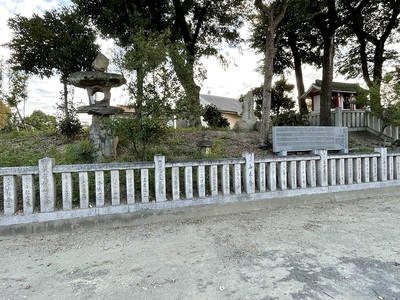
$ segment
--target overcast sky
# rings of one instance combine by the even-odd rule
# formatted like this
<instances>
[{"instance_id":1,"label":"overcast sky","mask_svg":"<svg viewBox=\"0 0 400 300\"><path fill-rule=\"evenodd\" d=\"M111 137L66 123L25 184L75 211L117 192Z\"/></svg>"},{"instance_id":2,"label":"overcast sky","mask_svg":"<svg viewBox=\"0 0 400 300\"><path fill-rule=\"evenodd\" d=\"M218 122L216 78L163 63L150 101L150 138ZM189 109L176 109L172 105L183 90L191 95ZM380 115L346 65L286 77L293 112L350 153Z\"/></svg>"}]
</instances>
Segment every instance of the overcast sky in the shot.
<instances>
[{"instance_id":1,"label":"overcast sky","mask_svg":"<svg viewBox=\"0 0 400 300\"><path fill-rule=\"evenodd\" d=\"M258 62L262 57L256 56L248 46L244 44L240 49L227 49L231 62L229 68L225 69L218 63L217 59L213 58L207 59L203 61L208 77L202 85L201 93L206 93L210 92L212 95L236 98L243 94L246 94L250 89L261 85L263 81L262 75L258 74L255 70ZM56 8L61 4L68 5L71 1L61 0L0 0L0 44L7 42L11 36L11 31L7 26L7 19L13 16L13 14L19 14L30 17L34 12L40 14L44 11ZM48 114L56 114L55 105L59 98L62 87L57 77L41 80L35 77L29 80L29 98L26 104L26 115L30 115L33 110L38 109ZM321 71L310 67L304 70L304 80L306 89L317 79L321 78ZM126 104L127 98L121 88L116 89L112 89L112 105L121 104ZM76 88L75 95L75 101L83 100L85 104L88 100L84 90ZM109 45L102 45L102 52L111 58L111 50ZM8 56L7 49L0 47L0 54L5 60ZM294 84L294 76L292 73L288 78Z\"/></svg>"}]
</instances>

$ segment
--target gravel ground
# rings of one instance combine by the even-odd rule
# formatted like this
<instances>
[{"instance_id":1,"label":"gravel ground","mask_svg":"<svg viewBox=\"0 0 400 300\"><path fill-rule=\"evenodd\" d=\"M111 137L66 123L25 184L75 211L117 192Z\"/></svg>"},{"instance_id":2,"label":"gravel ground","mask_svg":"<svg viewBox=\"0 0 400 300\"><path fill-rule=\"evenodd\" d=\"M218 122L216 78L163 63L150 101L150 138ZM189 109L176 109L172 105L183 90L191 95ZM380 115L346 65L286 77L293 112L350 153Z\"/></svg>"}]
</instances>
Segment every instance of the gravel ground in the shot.
<instances>
[{"instance_id":1,"label":"gravel ground","mask_svg":"<svg viewBox=\"0 0 400 300\"><path fill-rule=\"evenodd\" d=\"M0 299L218 299L400 299L400 191L389 196L381 196L338 202L290 207L266 208L249 212L194 219L117 227L93 227L70 231L0 237Z\"/></svg>"}]
</instances>

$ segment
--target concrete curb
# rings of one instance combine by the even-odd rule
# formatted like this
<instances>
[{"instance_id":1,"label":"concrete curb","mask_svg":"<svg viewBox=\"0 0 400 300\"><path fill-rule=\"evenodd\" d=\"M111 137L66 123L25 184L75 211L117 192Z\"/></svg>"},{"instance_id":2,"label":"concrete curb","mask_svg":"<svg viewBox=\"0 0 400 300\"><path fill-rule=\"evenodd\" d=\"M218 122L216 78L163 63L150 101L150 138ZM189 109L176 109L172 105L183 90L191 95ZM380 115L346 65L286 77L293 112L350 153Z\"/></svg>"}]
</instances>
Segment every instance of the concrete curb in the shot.
<instances>
[{"instance_id":1,"label":"concrete curb","mask_svg":"<svg viewBox=\"0 0 400 300\"><path fill-rule=\"evenodd\" d=\"M141 204L143 210L131 210L128 205L120 206L118 211L112 212L112 207L107 207L102 213L98 213L93 215L87 214L80 216L75 212L55 212L52 214L67 213L71 213L70 219L66 214L63 219L47 220L29 220L24 224L5 224L4 219L0 228L0 236L7 235L20 235L36 233L62 232L67 231L84 230L92 228L133 226L141 224L159 223L214 216L239 213L270 208L271 209L283 207L297 206L306 204L328 203L361 199L366 199L378 196L389 195L400 191L399 183L393 184L384 184L380 183L379 187L371 188L371 186L367 189L362 185L352 185L345 191L339 191L344 187L331 187L302 190L303 194L293 195L293 193L286 195L281 192L273 194L269 192L269 196L261 199L253 199L252 195L248 195L245 199L242 194L241 197L233 197L228 201L219 201L218 197L205 199L198 201L187 201L163 202L163 206L158 208L151 202L152 206L146 207ZM180 203L180 205L168 205L168 203ZM18 215L10 217L8 221L13 217L18 219ZM46 214L41 213L36 216L42 216ZM92 213L96 210L91 209Z\"/></svg>"}]
</instances>

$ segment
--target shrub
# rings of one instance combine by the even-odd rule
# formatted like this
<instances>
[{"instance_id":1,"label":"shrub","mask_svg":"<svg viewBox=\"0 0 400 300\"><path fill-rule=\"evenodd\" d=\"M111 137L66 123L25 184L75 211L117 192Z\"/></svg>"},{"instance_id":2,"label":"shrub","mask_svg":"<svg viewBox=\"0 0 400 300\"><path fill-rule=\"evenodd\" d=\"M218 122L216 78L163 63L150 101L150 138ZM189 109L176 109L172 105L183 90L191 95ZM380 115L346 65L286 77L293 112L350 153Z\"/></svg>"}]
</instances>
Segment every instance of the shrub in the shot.
<instances>
[{"instance_id":1,"label":"shrub","mask_svg":"<svg viewBox=\"0 0 400 300\"><path fill-rule=\"evenodd\" d=\"M68 138L71 139L75 137L83 131L82 125L77 117L68 117L63 119L58 123L57 128L59 133Z\"/></svg>"},{"instance_id":2,"label":"shrub","mask_svg":"<svg viewBox=\"0 0 400 300\"><path fill-rule=\"evenodd\" d=\"M89 140L82 140L76 145L70 145L68 146L63 154L63 161L58 163L70 164L83 163L91 163L95 162L96 150L96 149L91 143Z\"/></svg>"},{"instance_id":3,"label":"shrub","mask_svg":"<svg viewBox=\"0 0 400 300\"><path fill-rule=\"evenodd\" d=\"M26 126L34 129L40 131L44 131L48 130L53 131L56 129L57 122L55 117L50 115L48 115L39 110L35 110L31 115L25 118L25 122Z\"/></svg>"},{"instance_id":4,"label":"shrub","mask_svg":"<svg viewBox=\"0 0 400 300\"><path fill-rule=\"evenodd\" d=\"M272 121L273 126L308 126L309 124L308 115L301 114L291 110L280 114L279 116L273 118Z\"/></svg>"},{"instance_id":5,"label":"shrub","mask_svg":"<svg viewBox=\"0 0 400 300\"><path fill-rule=\"evenodd\" d=\"M208 105L205 107L204 120L210 127L221 128L225 128L229 126L230 124L227 119L223 117L221 113L215 105Z\"/></svg>"},{"instance_id":6,"label":"shrub","mask_svg":"<svg viewBox=\"0 0 400 300\"><path fill-rule=\"evenodd\" d=\"M127 146L135 155L137 160L141 161L145 159L149 144L150 145L155 145L161 138L165 136L166 131L166 127L162 121L150 118L143 118L139 119L135 116L125 118L117 118L113 119L110 125L116 137L117 135L120 143Z\"/></svg>"}]
</instances>

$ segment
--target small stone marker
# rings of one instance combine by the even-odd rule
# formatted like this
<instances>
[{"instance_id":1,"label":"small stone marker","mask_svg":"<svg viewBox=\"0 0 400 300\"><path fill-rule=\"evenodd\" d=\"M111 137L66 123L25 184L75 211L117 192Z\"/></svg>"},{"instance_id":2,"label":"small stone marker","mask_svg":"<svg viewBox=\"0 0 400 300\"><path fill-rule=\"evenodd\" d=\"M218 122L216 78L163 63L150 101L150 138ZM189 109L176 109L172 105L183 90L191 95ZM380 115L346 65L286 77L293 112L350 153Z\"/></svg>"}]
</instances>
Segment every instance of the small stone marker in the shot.
<instances>
[{"instance_id":1,"label":"small stone marker","mask_svg":"<svg viewBox=\"0 0 400 300\"><path fill-rule=\"evenodd\" d=\"M334 127L312 126L276 126L272 128L273 146L273 152L279 152L283 153L288 152L322 150L341 150L346 153L348 149L348 127Z\"/></svg>"}]
</instances>

